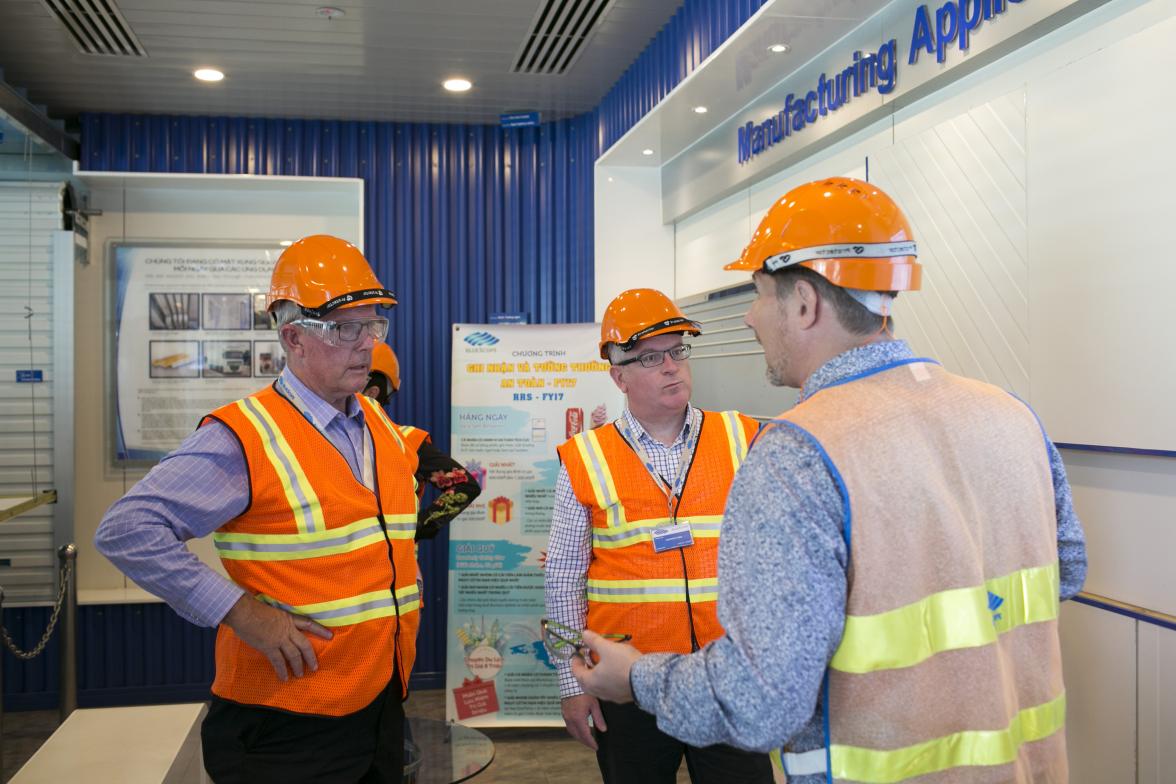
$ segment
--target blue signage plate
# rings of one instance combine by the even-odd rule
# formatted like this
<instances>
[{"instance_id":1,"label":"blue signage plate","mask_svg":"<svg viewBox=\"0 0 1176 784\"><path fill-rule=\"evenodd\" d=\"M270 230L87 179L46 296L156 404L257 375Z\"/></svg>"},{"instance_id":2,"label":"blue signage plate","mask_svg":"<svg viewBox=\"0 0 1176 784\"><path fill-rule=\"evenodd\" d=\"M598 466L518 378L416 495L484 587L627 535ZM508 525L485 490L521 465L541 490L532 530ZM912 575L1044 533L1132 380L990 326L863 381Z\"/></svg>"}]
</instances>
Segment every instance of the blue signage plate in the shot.
<instances>
[{"instance_id":1,"label":"blue signage plate","mask_svg":"<svg viewBox=\"0 0 1176 784\"><path fill-rule=\"evenodd\" d=\"M526 127L537 126L540 124L540 112L513 112L500 114L500 126L506 128Z\"/></svg>"},{"instance_id":2,"label":"blue signage plate","mask_svg":"<svg viewBox=\"0 0 1176 784\"><path fill-rule=\"evenodd\" d=\"M16 383L36 383L43 382L43 371L40 369L30 369L26 370L16 370Z\"/></svg>"},{"instance_id":3,"label":"blue signage plate","mask_svg":"<svg viewBox=\"0 0 1176 784\"><path fill-rule=\"evenodd\" d=\"M529 314L525 312L506 313L490 313L489 320L489 324L529 324Z\"/></svg>"}]
</instances>

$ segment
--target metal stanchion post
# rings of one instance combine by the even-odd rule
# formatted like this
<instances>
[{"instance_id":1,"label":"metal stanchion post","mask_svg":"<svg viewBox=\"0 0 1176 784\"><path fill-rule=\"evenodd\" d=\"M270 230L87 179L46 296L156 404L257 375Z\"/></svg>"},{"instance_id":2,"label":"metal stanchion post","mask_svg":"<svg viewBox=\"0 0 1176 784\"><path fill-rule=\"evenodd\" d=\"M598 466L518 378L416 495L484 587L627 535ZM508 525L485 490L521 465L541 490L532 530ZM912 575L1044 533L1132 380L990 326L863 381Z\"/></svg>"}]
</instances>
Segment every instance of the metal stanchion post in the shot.
<instances>
[{"instance_id":1,"label":"metal stanchion post","mask_svg":"<svg viewBox=\"0 0 1176 784\"><path fill-rule=\"evenodd\" d=\"M77 707L77 658L76 644L77 622L77 575L76 566L77 548L75 544L71 543L59 548L58 555L61 569L70 576L64 604L64 627L61 634L60 659L60 720L62 724Z\"/></svg>"},{"instance_id":2,"label":"metal stanchion post","mask_svg":"<svg viewBox=\"0 0 1176 784\"><path fill-rule=\"evenodd\" d=\"M4 717L3 702L3 647L0 647L0 781L4 781L3 760L4 733L3 728ZM2 624L4 590L0 587L0 627Z\"/></svg>"}]
</instances>

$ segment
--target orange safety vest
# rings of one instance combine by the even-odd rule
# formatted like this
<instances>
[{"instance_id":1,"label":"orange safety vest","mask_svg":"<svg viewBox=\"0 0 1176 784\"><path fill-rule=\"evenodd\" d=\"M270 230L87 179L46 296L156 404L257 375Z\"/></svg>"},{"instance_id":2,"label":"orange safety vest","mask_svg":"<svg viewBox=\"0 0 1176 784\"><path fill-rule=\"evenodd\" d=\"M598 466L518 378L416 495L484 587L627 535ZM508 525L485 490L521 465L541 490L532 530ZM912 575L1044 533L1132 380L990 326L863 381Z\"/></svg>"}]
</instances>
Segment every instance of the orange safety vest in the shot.
<instances>
[{"instance_id":1,"label":"orange safety vest","mask_svg":"<svg viewBox=\"0 0 1176 784\"><path fill-rule=\"evenodd\" d=\"M667 497L614 424L578 434L557 448L576 497L590 512L593 553L587 576L588 627L597 632L631 634L635 646L644 652L689 652L724 634L717 617L717 557L720 528L729 487L758 426L755 420L733 411L703 412L699 438L677 510L676 520L690 522L694 545L656 553L652 543L652 530L672 524Z\"/></svg>"},{"instance_id":2,"label":"orange safety vest","mask_svg":"<svg viewBox=\"0 0 1176 784\"><path fill-rule=\"evenodd\" d=\"M414 454L418 451L422 443L427 442L431 443L431 439L428 432L410 425L397 425L400 433Z\"/></svg>"},{"instance_id":3,"label":"orange safety vest","mask_svg":"<svg viewBox=\"0 0 1176 784\"><path fill-rule=\"evenodd\" d=\"M950 374L929 360L906 360L888 365L849 383L825 388L780 417L780 427L791 427L818 445L842 492L849 559L845 628L828 668L823 698L827 748L783 747L783 765L789 776L820 775L836 782L896 782L914 778L927 784L968 781L1062 784L1067 778L1064 724L1065 702L1058 631L1059 577L1053 483L1042 429L1028 407L997 387Z\"/></svg>"},{"instance_id":4,"label":"orange safety vest","mask_svg":"<svg viewBox=\"0 0 1176 784\"><path fill-rule=\"evenodd\" d=\"M357 480L343 456L294 406L271 386L216 410L200 424L215 420L230 428L241 444L248 468L252 496L248 508L213 534L214 544L230 577L248 593L273 606L311 618L334 632L331 641L307 634L318 660L319 670L281 682L267 659L222 623L216 641L216 675L211 691L223 698L244 704L261 705L298 713L339 716L356 712L371 703L391 679L395 661L405 692L414 661L419 602L413 541L418 503L413 481L418 458L377 404L357 394L372 443L376 494Z\"/></svg>"}]
</instances>

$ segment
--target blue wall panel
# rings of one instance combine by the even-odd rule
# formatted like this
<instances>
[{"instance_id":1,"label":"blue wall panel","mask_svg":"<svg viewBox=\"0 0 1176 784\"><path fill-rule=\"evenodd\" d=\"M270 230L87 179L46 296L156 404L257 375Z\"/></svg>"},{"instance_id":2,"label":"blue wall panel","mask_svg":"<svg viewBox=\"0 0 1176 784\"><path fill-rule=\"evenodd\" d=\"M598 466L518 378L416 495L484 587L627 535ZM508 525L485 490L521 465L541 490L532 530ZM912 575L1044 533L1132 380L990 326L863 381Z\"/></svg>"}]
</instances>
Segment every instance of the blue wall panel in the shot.
<instances>
[{"instance_id":1,"label":"blue wall panel","mask_svg":"<svg viewBox=\"0 0 1176 784\"><path fill-rule=\"evenodd\" d=\"M598 108L597 137L600 151L605 151L621 137L765 4L766 0L686 0L681 7L607 93Z\"/></svg>"},{"instance_id":2,"label":"blue wall panel","mask_svg":"<svg viewBox=\"0 0 1176 784\"><path fill-rule=\"evenodd\" d=\"M595 114L525 129L480 126L95 114L82 117L82 166L88 170L357 177L365 181L365 250L382 282L398 294L401 304L391 312L390 343L400 356L404 386L389 407L393 419L428 429L441 449L449 450L451 323L486 321L492 312L528 312L533 323L589 322L593 317L593 165L597 155ZM85 705L148 701L143 695L198 695L211 680L211 632L188 625L162 606L84 607L80 628L80 699ZM426 591L414 686L441 686L444 671L448 540L447 533L419 549ZM57 695L54 646L44 658L26 664L7 659L5 691L13 708L34 707ZM40 610L18 610L20 623L37 627Z\"/></svg>"}]
</instances>

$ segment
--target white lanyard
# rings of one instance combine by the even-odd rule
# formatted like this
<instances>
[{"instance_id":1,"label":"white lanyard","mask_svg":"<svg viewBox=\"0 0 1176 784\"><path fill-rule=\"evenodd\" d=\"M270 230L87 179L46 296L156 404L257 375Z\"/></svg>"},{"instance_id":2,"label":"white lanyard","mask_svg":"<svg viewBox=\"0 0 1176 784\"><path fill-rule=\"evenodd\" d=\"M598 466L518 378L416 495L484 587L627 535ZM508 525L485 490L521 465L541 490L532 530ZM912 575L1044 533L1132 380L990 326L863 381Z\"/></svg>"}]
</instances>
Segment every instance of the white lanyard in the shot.
<instances>
[{"instance_id":1,"label":"white lanyard","mask_svg":"<svg viewBox=\"0 0 1176 784\"><path fill-rule=\"evenodd\" d=\"M366 416L365 418L364 435L362 449L362 483L370 490L374 491L375 487L374 474L374 449L370 431L366 424ZM329 441L324 431L320 429L305 403L298 394L286 381L283 377L279 376L275 383L278 392L288 399L319 432Z\"/></svg>"},{"instance_id":2,"label":"white lanyard","mask_svg":"<svg viewBox=\"0 0 1176 784\"><path fill-rule=\"evenodd\" d=\"M701 422L695 422L694 412L693 408L688 408L686 422L689 427L685 445L679 461L677 475L672 486L656 469L647 451L634 434L626 416L620 417L615 424L618 431L639 457L650 476L666 496L670 516L676 522L677 511L684 486L700 436Z\"/></svg>"}]
</instances>

